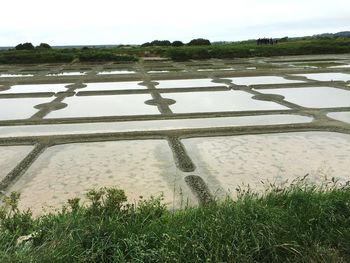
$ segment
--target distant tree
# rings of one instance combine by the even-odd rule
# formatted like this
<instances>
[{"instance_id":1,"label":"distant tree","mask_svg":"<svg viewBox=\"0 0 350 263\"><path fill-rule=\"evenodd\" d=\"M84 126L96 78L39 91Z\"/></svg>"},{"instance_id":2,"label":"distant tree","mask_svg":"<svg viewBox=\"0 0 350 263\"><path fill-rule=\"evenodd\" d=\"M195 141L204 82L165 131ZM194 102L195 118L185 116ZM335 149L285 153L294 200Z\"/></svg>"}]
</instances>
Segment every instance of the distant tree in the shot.
<instances>
[{"instance_id":1,"label":"distant tree","mask_svg":"<svg viewBox=\"0 0 350 263\"><path fill-rule=\"evenodd\" d=\"M45 43L40 43L40 45L35 48L40 49L52 49L52 48L49 44Z\"/></svg>"},{"instance_id":2,"label":"distant tree","mask_svg":"<svg viewBox=\"0 0 350 263\"><path fill-rule=\"evenodd\" d=\"M151 42L151 45L154 46L171 46L171 42L168 40L155 40Z\"/></svg>"},{"instance_id":3,"label":"distant tree","mask_svg":"<svg viewBox=\"0 0 350 263\"><path fill-rule=\"evenodd\" d=\"M209 40L201 38L197 38L199 39L194 39L189 42L188 44L189 46L200 45L211 45L211 42Z\"/></svg>"},{"instance_id":4,"label":"distant tree","mask_svg":"<svg viewBox=\"0 0 350 263\"><path fill-rule=\"evenodd\" d=\"M19 44L14 48L17 50L33 50L35 49L32 43L26 42L28 43Z\"/></svg>"},{"instance_id":5,"label":"distant tree","mask_svg":"<svg viewBox=\"0 0 350 263\"><path fill-rule=\"evenodd\" d=\"M179 47L184 45L184 43L180 41L174 41L174 43L173 41L171 45L175 47Z\"/></svg>"}]
</instances>

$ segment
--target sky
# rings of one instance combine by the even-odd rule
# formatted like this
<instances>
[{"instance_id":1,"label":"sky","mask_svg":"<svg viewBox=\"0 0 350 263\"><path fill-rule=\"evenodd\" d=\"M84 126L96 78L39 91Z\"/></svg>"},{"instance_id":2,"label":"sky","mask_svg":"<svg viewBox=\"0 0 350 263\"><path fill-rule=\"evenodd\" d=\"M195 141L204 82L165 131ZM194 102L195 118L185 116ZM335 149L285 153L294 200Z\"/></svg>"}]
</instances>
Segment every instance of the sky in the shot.
<instances>
[{"instance_id":1,"label":"sky","mask_svg":"<svg viewBox=\"0 0 350 263\"><path fill-rule=\"evenodd\" d=\"M9 1L3 0L1 4L0 29L0 46L12 46L25 42L32 42L35 46L43 42L52 45L87 45L120 44L142 44L156 39L187 42L194 38L206 38L212 41L235 41L265 37L303 36L329 32L350 31L350 0L344 0L220 0L178 0L174 1L160 0L126 0L122 1L112 0L62 0L58 1L42 0L23 0Z\"/></svg>"}]
</instances>

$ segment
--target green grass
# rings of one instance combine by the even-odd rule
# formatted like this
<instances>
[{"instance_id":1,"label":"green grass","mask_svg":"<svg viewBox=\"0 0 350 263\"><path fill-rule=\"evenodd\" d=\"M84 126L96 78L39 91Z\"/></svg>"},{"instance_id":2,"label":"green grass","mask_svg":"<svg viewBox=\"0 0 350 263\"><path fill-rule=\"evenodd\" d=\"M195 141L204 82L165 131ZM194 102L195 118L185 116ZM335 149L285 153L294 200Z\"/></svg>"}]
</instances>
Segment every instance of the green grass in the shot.
<instances>
[{"instance_id":1,"label":"green grass","mask_svg":"<svg viewBox=\"0 0 350 263\"><path fill-rule=\"evenodd\" d=\"M104 189L89 192L88 197L90 201L89 205L81 206L78 199L69 200L68 206L58 212L32 219L30 211L22 212L17 210L18 195L14 194L5 200L6 206L0 214L1 231L0 236L0 262L157 262L350 262L350 186L336 187L317 187L298 183L288 187L280 188L273 187L262 195L255 194L250 191L240 193L237 201L227 200L192 208L187 207L174 212L167 210L158 197L132 204L125 204L126 198L123 191L115 189ZM34 233L29 241L16 245L18 237Z\"/></svg>"}]
</instances>

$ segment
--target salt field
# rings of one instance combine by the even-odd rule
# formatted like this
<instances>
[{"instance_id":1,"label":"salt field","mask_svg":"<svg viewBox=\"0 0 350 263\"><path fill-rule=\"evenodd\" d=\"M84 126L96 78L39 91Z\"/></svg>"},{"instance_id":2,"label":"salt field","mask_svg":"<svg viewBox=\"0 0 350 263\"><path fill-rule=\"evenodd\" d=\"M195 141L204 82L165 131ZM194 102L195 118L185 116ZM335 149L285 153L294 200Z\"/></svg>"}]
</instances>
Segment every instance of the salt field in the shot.
<instances>
[{"instance_id":1,"label":"salt field","mask_svg":"<svg viewBox=\"0 0 350 263\"><path fill-rule=\"evenodd\" d=\"M318 67L300 55L292 60L288 57L281 57L277 59L259 58L178 62L164 61L142 61L126 64L55 64L28 67L19 65L14 66L0 65L0 195L17 191L21 194L20 209L30 209L37 215L60 208L69 198L78 197L83 198L89 189L104 187L117 187L123 189L131 202L137 202L140 196L146 197L163 195L165 204L172 209L203 202L203 193L214 198L236 198L236 189L248 187L260 192L268 183L284 185L306 175L310 183L321 184L326 178L343 183L349 181L350 151L350 75L346 66L350 58L346 55L346 64L336 57L330 62L327 56L316 56Z\"/></svg>"}]
</instances>

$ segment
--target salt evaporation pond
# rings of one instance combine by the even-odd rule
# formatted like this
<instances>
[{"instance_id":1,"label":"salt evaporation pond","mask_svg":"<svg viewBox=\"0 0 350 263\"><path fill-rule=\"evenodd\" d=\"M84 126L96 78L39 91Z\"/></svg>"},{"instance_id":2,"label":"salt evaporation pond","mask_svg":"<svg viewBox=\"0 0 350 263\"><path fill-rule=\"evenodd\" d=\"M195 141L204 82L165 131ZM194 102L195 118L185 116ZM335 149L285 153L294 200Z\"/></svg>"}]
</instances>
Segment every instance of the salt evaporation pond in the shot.
<instances>
[{"instance_id":1,"label":"salt evaporation pond","mask_svg":"<svg viewBox=\"0 0 350 263\"><path fill-rule=\"evenodd\" d=\"M312 118L303 116L286 114L282 114L278 115L262 115L254 116L232 117L208 118L179 119L163 120L134 121L116 122L83 123L81 124L62 124L40 125L8 126L0 127L0 138L9 137L34 136L63 135L74 134L110 133L117 132L148 131L180 129L212 128L227 127L244 126L267 125L287 124L298 123L304 123L311 122Z\"/></svg>"},{"instance_id":2,"label":"salt evaporation pond","mask_svg":"<svg viewBox=\"0 0 350 263\"><path fill-rule=\"evenodd\" d=\"M135 71L123 70L115 70L113 71L106 71L98 72L97 76L98 75L107 75L122 74L133 74L137 73Z\"/></svg>"},{"instance_id":3,"label":"salt evaporation pond","mask_svg":"<svg viewBox=\"0 0 350 263\"><path fill-rule=\"evenodd\" d=\"M82 91L103 91L120 90L139 89L147 89L147 87L142 85L139 85L140 81L135 81L131 82L110 82L90 83L84 83L88 86L82 89L80 90Z\"/></svg>"},{"instance_id":4,"label":"salt evaporation pond","mask_svg":"<svg viewBox=\"0 0 350 263\"><path fill-rule=\"evenodd\" d=\"M51 98L11 98L9 99L0 99L0 120L8 120L25 119L29 118L38 111L38 110L33 107L40 104L41 104L50 102Z\"/></svg>"},{"instance_id":5,"label":"salt evaporation pond","mask_svg":"<svg viewBox=\"0 0 350 263\"><path fill-rule=\"evenodd\" d=\"M259 76L255 77L244 77L226 78L231 80L233 84L240 85L257 85L276 84L282 84L297 83L301 83L304 81L294 80L288 80L282 77L274 76Z\"/></svg>"},{"instance_id":6,"label":"salt evaporation pond","mask_svg":"<svg viewBox=\"0 0 350 263\"><path fill-rule=\"evenodd\" d=\"M0 91L0 94L11 94L30 93L49 92L63 92L67 90L65 86L69 84L33 84L31 85L16 85L12 86L9 90Z\"/></svg>"},{"instance_id":7,"label":"salt evaporation pond","mask_svg":"<svg viewBox=\"0 0 350 263\"><path fill-rule=\"evenodd\" d=\"M327 116L336 120L342 121L343 122L350 123L350 112L331 112L333 113L328 113Z\"/></svg>"},{"instance_id":8,"label":"salt evaporation pond","mask_svg":"<svg viewBox=\"0 0 350 263\"><path fill-rule=\"evenodd\" d=\"M338 73L313 73L311 74L295 74L295 76L303 76L309 79L319 81L350 81L350 74Z\"/></svg>"},{"instance_id":9,"label":"salt evaporation pond","mask_svg":"<svg viewBox=\"0 0 350 263\"><path fill-rule=\"evenodd\" d=\"M156 87L159 88L182 88L201 87L208 87L221 86L225 86L225 84L216 83L212 82L212 79L182 79L178 80L154 80L159 83Z\"/></svg>"},{"instance_id":10,"label":"salt evaporation pond","mask_svg":"<svg viewBox=\"0 0 350 263\"><path fill-rule=\"evenodd\" d=\"M326 176L329 181L333 177L343 183L350 180L349 168L350 158L350 135L327 132L310 132L298 133L288 133L218 137L195 138L182 140L190 156L197 168L195 173L201 176L208 184L213 193L236 196L236 188L245 184L243 188L249 186L253 189L259 191L265 188L267 181L277 185L290 184L294 179L308 175L309 182L317 184L324 182ZM265 182L264 186L261 181Z\"/></svg>"},{"instance_id":11,"label":"salt evaporation pond","mask_svg":"<svg viewBox=\"0 0 350 263\"><path fill-rule=\"evenodd\" d=\"M79 197L85 200L84 196L89 189L103 187L115 187L125 190L130 203L138 201L140 196L147 198L164 194L164 202L170 206L179 204L180 200L179 192L186 189L182 184L174 163L172 153L166 141L158 140L136 140L132 141L121 141L71 144L55 146L48 148L16 183L8 189L8 193L15 190L22 194L19 205L20 209L31 208L35 214L41 213L42 207L51 209L61 207L69 198ZM32 197L35 192L35 198Z\"/></svg>"},{"instance_id":12,"label":"salt evaporation pond","mask_svg":"<svg viewBox=\"0 0 350 263\"><path fill-rule=\"evenodd\" d=\"M0 74L0 78L8 78L23 77L32 77L35 75L31 74Z\"/></svg>"},{"instance_id":13,"label":"salt evaporation pond","mask_svg":"<svg viewBox=\"0 0 350 263\"><path fill-rule=\"evenodd\" d=\"M16 165L26 157L34 147L32 146L0 146L0 181L10 172L16 167Z\"/></svg>"},{"instance_id":14,"label":"salt evaporation pond","mask_svg":"<svg viewBox=\"0 0 350 263\"><path fill-rule=\"evenodd\" d=\"M62 72L60 73L52 73L46 75L48 76L82 76L88 74L85 72Z\"/></svg>"},{"instance_id":15,"label":"salt evaporation pond","mask_svg":"<svg viewBox=\"0 0 350 263\"><path fill-rule=\"evenodd\" d=\"M350 107L350 91L329 87L309 87L307 88L292 88L270 89L259 89L258 91L262 93L271 94L275 94L284 96L287 101L297 104L304 107L315 108L345 107Z\"/></svg>"},{"instance_id":16,"label":"salt evaporation pond","mask_svg":"<svg viewBox=\"0 0 350 263\"><path fill-rule=\"evenodd\" d=\"M66 108L49 113L46 118L62 118L85 117L113 116L124 115L137 115L156 114L160 114L157 108L158 107L146 105L144 102L148 100L152 99L151 95L145 94L138 94L126 95L121 95L99 96L78 96L70 97L66 98L63 102L69 105Z\"/></svg>"},{"instance_id":17,"label":"salt evaporation pond","mask_svg":"<svg viewBox=\"0 0 350 263\"><path fill-rule=\"evenodd\" d=\"M254 100L252 99L252 95L247 93L243 91L238 91L226 91L204 92L197 92L175 93L167 93L165 96L172 99L176 101L176 103L170 106L171 110L175 113L183 113L206 112L235 111L244 111L267 110L281 110L288 109L287 107L277 104L273 102Z\"/></svg>"}]
</instances>

